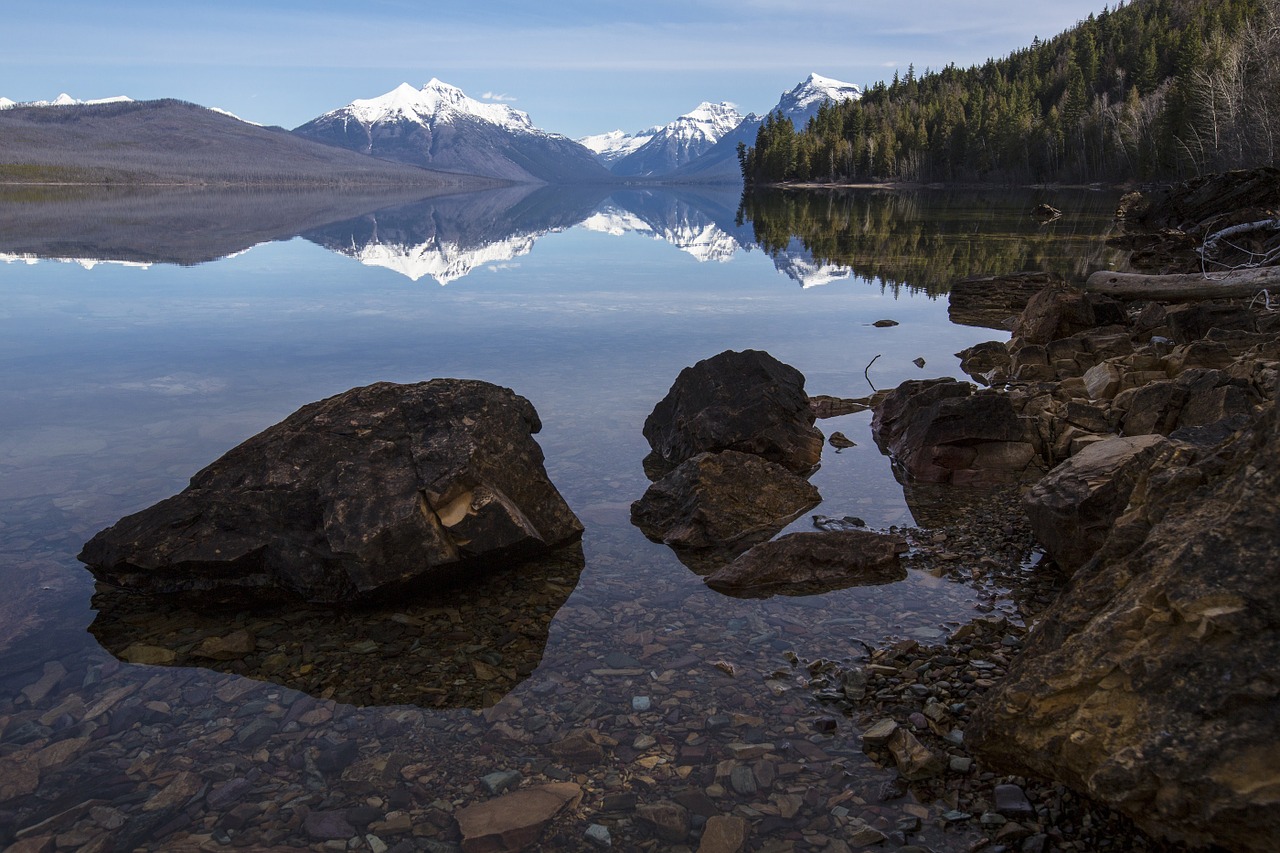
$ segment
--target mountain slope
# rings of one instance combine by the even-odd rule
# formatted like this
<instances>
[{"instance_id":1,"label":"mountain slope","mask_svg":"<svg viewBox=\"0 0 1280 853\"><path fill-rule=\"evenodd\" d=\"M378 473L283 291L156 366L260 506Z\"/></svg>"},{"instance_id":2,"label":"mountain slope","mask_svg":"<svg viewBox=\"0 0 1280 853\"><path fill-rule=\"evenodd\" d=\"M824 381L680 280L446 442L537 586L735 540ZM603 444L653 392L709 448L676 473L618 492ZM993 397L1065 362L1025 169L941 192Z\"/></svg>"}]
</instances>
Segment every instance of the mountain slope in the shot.
<instances>
[{"instance_id":1,"label":"mountain slope","mask_svg":"<svg viewBox=\"0 0 1280 853\"><path fill-rule=\"evenodd\" d=\"M145 184L202 183L264 186L377 184L463 190L493 184L386 162L307 141L278 128L262 128L199 106L172 100L70 106L14 107L0 111L0 183L128 183Z\"/></svg>"},{"instance_id":2,"label":"mountain slope","mask_svg":"<svg viewBox=\"0 0 1280 853\"><path fill-rule=\"evenodd\" d=\"M377 98L358 100L297 127L293 132L301 137L385 159L457 173L481 175L510 181L564 183L608 181L610 175L587 148L569 138L537 129L526 114L503 104L488 104L470 98L458 88L433 79L418 91L406 83Z\"/></svg>"},{"instance_id":3,"label":"mountain slope","mask_svg":"<svg viewBox=\"0 0 1280 853\"><path fill-rule=\"evenodd\" d=\"M650 139L611 165L613 174L624 176L649 176L666 174L702 155L722 137L738 126L743 119L731 103L723 102L715 105L704 101L692 111L683 115L654 133Z\"/></svg>"},{"instance_id":4,"label":"mountain slope","mask_svg":"<svg viewBox=\"0 0 1280 853\"><path fill-rule=\"evenodd\" d=\"M749 147L755 143L756 134L765 117L751 114L731 131L722 137L701 156L673 172L670 177L694 181L741 181L741 172L737 157L737 148L739 141ZM825 102L855 101L862 97L862 90L859 86L812 73L790 91L783 93L778 102L766 115L781 113L785 118L790 118L797 129L803 128L810 118L816 116L819 108Z\"/></svg>"},{"instance_id":5,"label":"mountain slope","mask_svg":"<svg viewBox=\"0 0 1280 853\"><path fill-rule=\"evenodd\" d=\"M619 130L578 138L578 142L593 152L598 160L607 167L636 150L652 139L655 134L662 129L659 125L645 130L629 133Z\"/></svg>"}]
</instances>

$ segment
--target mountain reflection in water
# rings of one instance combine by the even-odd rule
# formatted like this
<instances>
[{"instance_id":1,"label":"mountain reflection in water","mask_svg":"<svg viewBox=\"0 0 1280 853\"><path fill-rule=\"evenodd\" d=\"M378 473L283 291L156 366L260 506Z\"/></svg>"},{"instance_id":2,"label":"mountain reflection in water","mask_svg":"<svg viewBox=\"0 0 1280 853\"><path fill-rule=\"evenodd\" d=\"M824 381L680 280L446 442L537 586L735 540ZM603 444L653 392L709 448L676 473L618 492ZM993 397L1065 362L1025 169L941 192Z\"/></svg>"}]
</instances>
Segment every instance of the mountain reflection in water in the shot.
<instances>
[{"instance_id":1,"label":"mountain reflection in water","mask_svg":"<svg viewBox=\"0 0 1280 853\"><path fill-rule=\"evenodd\" d=\"M366 265L389 269L416 281L430 277L444 286L483 268L497 269L529 253L540 238L576 227L603 234L644 236L671 244L701 262L726 262L741 253L762 248L780 273L807 288L848 280L880 280L885 286L945 295L952 281L971 275L1026 270L1048 271L1071 277L1110 262L1107 249L1095 236L1112 214L1111 194L1055 191L1054 199L1067 215L1045 224L1030 215L1041 195L1034 191L855 190L728 192L711 188L650 188L556 187L523 185L482 192L426 198L360 194L167 191L51 194L36 201L0 197L0 261L21 262L49 259L81 263L197 264L240 254L261 243L301 237Z\"/></svg>"}]
</instances>

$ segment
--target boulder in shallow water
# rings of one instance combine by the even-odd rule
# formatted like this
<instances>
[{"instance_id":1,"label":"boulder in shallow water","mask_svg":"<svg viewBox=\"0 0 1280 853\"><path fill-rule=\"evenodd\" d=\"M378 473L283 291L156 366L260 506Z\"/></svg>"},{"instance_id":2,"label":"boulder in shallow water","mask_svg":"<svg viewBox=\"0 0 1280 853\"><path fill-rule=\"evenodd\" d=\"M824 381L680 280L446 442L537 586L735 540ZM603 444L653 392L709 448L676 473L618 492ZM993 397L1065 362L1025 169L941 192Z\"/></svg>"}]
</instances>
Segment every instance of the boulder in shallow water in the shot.
<instances>
[{"instance_id":1,"label":"boulder in shallow water","mask_svg":"<svg viewBox=\"0 0 1280 853\"><path fill-rule=\"evenodd\" d=\"M752 455L731 451L704 453L687 460L652 486L631 507L632 522L649 538L679 549L703 549L730 550L730 557L771 536L821 500L818 490L809 482L780 465Z\"/></svg>"},{"instance_id":2,"label":"boulder in shallow water","mask_svg":"<svg viewBox=\"0 0 1280 853\"><path fill-rule=\"evenodd\" d=\"M732 450L756 455L803 475L819 464L824 436L813 426L815 416L805 392L803 374L763 351L747 350L742 352L726 351L682 370L671 388L645 421L643 433L653 450L643 462L650 479L658 479L680 463L700 453Z\"/></svg>"},{"instance_id":3,"label":"boulder in shallow water","mask_svg":"<svg viewBox=\"0 0 1280 853\"><path fill-rule=\"evenodd\" d=\"M233 449L193 477L187 489L98 533L79 554L99 581L146 593L202 593L224 598L264 599L292 594L317 603L346 604L413 585L432 587L490 568L523 561L581 537L582 526L545 474L542 451L532 437L542 427L532 404L509 389L473 380L440 379L414 384L376 383L310 404Z\"/></svg>"},{"instance_id":4,"label":"boulder in shallow water","mask_svg":"<svg viewBox=\"0 0 1280 853\"><path fill-rule=\"evenodd\" d=\"M897 472L905 481L962 485L990 485L1012 483L1022 478L1037 458L1029 429L1018 417L1008 397L991 392L975 393L974 385L949 379L909 380L890 393L876 406L871 428L878 447L893 457Z\"/></svg>"},{"instance_id":5,"label":"boulder in shallow water","mask_svg":"<svg viewBox=\"0 0 1280 853\"><path fill-rule=\"evenodd\" d=\"M855 586L884 584L904 580L907 574L898 557L908 549L906 541L900 537L861 530L834 530L830 531L793 533L756 546L706 578L706 583L717 591L750 597L775 594L806 594Z\"/></svg>"}]
</instances>

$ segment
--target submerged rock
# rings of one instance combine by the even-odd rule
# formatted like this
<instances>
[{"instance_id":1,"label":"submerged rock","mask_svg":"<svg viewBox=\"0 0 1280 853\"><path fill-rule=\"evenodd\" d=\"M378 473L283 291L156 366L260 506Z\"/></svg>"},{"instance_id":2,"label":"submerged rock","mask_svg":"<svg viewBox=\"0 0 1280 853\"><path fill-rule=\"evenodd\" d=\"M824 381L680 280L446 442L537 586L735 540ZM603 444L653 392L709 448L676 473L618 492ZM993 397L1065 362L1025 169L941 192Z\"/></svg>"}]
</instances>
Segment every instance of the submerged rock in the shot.
<instances>
[{"instance_id":1,"label":"submerged rock","mask_svg":"<svg viewBox=\"0 0 1280 853\"><path fill-rule=\"evenodd\" d=\"M98 533L79 554L99 581L146 593L201 593L253 599L290 594L317 603L345 604L411 585L433 587L488 569L526 560L581 537L582 526L546 476L541 449L531 436L542 427L532 404L510 390L475 380L438 379L416 384L376 383L311 404L233 449L193 477L189 488Z\"/></svg>"},{"instance_id":2,"label":"submerged rock","mask_svg":"<svg viewBox=\"0 0 1280 853\"><path fill-rule=\"evenodd\" d=\"M732 450L756 455L801 474L810 472L820 460L824 437L813 425L815 416L805 392L803 374L762 351L747 350L742 352L726 351L682 370L666 397L658 403L645 422L643 432L653 450L643 462L650 479L657 479L684 461L700 453Z\"/></svg>"},{"instance_id":3,"label":"submerged rock","mask_svg":"<svg viewBox=\"0 0 1280 853\"><path fill-rule=\"evenodd\" d=\"M564 782L523 789L483 802L468 806L457 811L456 818L462 834L461 846L464 853L515 853L529 848L538 842L547 826L560 814L575 807L582 800L583 790L577 783Z\"/></svg>"},{"instance_id":4,"label":"submerged rock","mask_svg":"<svg viewBox=\"0 0 1280 853\"><path fill-rule=\"evenodd\" d=\"M1041 270L1000 275L976 276L953 282L948 293L948 318L955 324L1004 330L1009 331L1031 298L1048 286L1062 284L1061 277Z\"/></svg>"},{"instance_id":5,"label":"submerged rock","mask_svg":"<svg viewBox=\"0 0 1280 853\"><path fill-rule=\"evenodd\" d=\"M816 591L896 582L905 579L906 573L898 557L908 549L907 542L899 537L862 530L835 530L831 531L793 533L756 546L731 563L706 577L706 583L718 591L737 595L810 594Z\"/></svg>"}]
</instances>

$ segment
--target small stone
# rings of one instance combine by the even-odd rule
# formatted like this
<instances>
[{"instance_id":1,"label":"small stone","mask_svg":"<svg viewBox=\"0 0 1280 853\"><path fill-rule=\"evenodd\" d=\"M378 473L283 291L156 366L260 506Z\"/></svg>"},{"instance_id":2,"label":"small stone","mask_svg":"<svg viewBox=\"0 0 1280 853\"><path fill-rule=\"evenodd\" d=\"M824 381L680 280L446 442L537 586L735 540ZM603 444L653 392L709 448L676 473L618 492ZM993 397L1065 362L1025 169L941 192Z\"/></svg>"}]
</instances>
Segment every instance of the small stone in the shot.
<instances>
[{"instance_id":1,"label":"small stone","mask_svg":"<svg viewBox=\"0 0 1280 853\"><path fill-rule=\"evenodd\" d=\"M1035 813L1034 808L1020 787L1012 784L995 785L993 797L994 801L994 810L1002 816L1015 820L1022 818L1034 817Z\"/></svg>"},{"instance_id":2,"label":"small stone","mask_svg":"<svg viewBox=\"0 0 1280 853\"><path fill-rule=\"evenodd\" d=\"M739 853L746 844L750 826L743 817L718 815L708 818L697 853Z\"/></svg>"},{"instance_id":3,"label":"small stone","mask_svg":"<svg viewBox=\"0 0 1280 853\"><path fill-rule=\"evenodd\" d=\"M492 795L497 795L518 786L523 776L517 771L497 771L483 776L480 781L485 790Z\"/></svg>"},{"instance_id":4,"label":"small stone","mask_svg":"<svg viewBox=\"0 0 1280 853\"><path fill-rule=\"evenodd\" d=\"M910 732L899 727L893 734L888 743L888 747L902 776L909 781L917 781L940 775L946 766L941 756L926 747Z\"/></svg>"},{"instance_id":5,"label":"small stone","mask_svg":"<svg viewBox=\"0 0 1280 853\"><path fill-rule=\"evenodd\" d=\"M949 763L949 769L953 772L959 774L966 774L970 772L973 762L971 758L960 756L951 756Z\"/></svg>"},{"instance_id":6,"label":"small stone","mask_svg":"<svg viewBox=\"0 0 1280 853\"><path fill-rule=\"evenodd\" d=\"M899 325L898 321L896 321L889 319L880 319L871 324L877 328L887 328Z\"/></svg>"},{"instance_id":7,"label":"small stone","mask_svg":"<svg viewBox=\"0 0 1280 853\"><path fill-rule=\"evenodd\" d=\"M861 826L851 827L852 831L847 837L848 843L855 847L862 847L874 845L882 843L886 840L886 836L880 831L866 824L862 824Z\"/></svg>"},{"instance_id":8,"label":"small stone","mask_svg":"<svg viewBox=\"0 0 1280 853\"><path fill-rule=\"evenodd\" d=\"M215 636L207 637L190 653L195 657L224 661L241 658L252 653L256 650L256 639L249 631L241 629L224 636Z\"/></svg>"},{"instance_id":9,"label":"small stone","mask_svg":"<svg viewBox=\"0 0 1280 853\"><path fill-rule=\"evenodd\" d=\"M357 833L354 827L347 821L345 808L337 810L313 811L307 814L303 824L304 830L311 839L318 841L322 841L334 839L349 839Z\"/></svg>"},{"instance_id":10,"label":"small stone","mask_svg":"<svg viewBox=\"0 0 1280 853\"><path fill-rule=\"evenodd\" d=\"M887 745L898 727L898 723L889 717L876 722L868 729L861 736L864 747L883 747Z\"/></svg>"},{"instance_id":11,"label":"small stone","mask_svg":"<svg viewBox=\"0 0 1280 853\"><path fill-rule=\"evenodd\" d=\"M957 810L950 810L943 814L943 819L949 823L955 823L967 821L972 818L972 814Z\"/></svg>"},{"instance_id":12,"label":"small stone","mask_svg":"<svg viewBox=\"0 0 1280 853\"><path fill-rule=\"evenodd\" d=\"M371 834L364 835L365 842L372 853L386 853L389 849L388 845L380 839L377 835Z\"/></svg>"},{"instance_id":13,"label":"small stone","mask_svg":"<svg viewBox=\"0 0 1280 853\"><path fill-rule=\"evenodd\" d=\"M596 847L607 848L612 846L612 840L610 832L608 828L600 824L592 824L586 831L584 835L589 843Z\"/></svg>"},{"instance_id":14,"label":"small stone","mask_svg":"<svg viewBox=\"0 0 1280 853\"><path fill-rule=\"evenodd\" d=\"M758 790L758 782L750 766L741 765L731 770L730 781L731 787L739 794L745 796L754 795Z\"/></svg>"},{"instance_id":15,"label":"small stone","mask_svg":"<svg viewBox=\"0 0 1280 853\"><path fill-rule=\"evenodd\" d=\"M687 837L691 828L690 816L685 808L674 802L666 801L658 803L642 805L635 812L639 819L650 826L660 840L672 843L682 843Z\"/></svg>"},{"instance_id":16,"label":"small stone","mask_svg":"<svg viewBox=\"0 0 1280 853\"><path fill-rule=\"evenodd\" d=\"M647 696L636 696L632 698L632 709L637 712L644 712L650 710L651 706L651 699Z\"/></svg>"},{"instance_id":17,"label":"small stone","mask_svg":"<svg viewBox=\"0 0 1280 853\"><path fill-rule=\"evenodd\" d=\"M922 357L918 357L911 362L916 365L918 368L923 369L926 365L926 360Z\"/></svg>"},{"instance_id":18,"label":"small stone","mask_svg":"<svg viewBox=\"0 0 1280 853\"><path fill-rule=\"evenodd\" d=\"M832 433L828 439L830 445L838 450L857 446L855 442L850 439L841 432L836 431Z\"/></svg>"}]
</instances>

